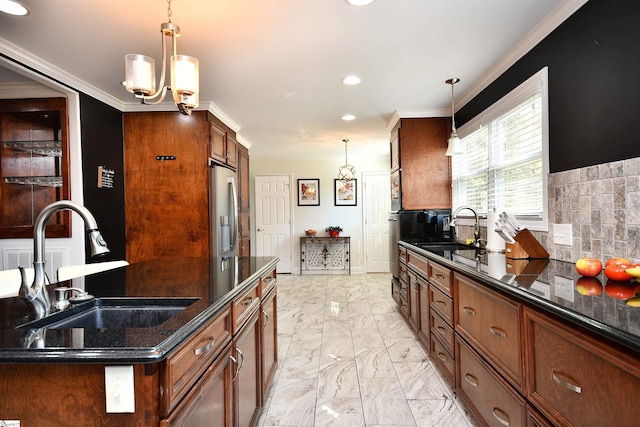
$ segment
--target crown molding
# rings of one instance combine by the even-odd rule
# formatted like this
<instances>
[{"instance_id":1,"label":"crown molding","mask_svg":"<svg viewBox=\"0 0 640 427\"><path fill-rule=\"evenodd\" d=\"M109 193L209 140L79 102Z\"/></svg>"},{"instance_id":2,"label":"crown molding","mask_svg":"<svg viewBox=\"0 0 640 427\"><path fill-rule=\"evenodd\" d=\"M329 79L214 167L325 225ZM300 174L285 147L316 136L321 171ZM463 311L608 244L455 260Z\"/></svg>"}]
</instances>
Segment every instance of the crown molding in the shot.
<instances>
[{"instance_id":1,"label":"crown molding","mask_svg":"<svg viewBox=\"0 0 640 427\"><path fill-rule=\"evenodd\" d=\"M589 1L587 0L567 0L560 4L543 19L519 42L505 55L497 62L482 76L463 94L459 97L456 103L456 111L465 105L498 78L546 37L585 4Z\"/></svg>"},{"instance_id":2,"label":"crown molding","mask_svg":"<svg viewBox=\"0 0 640 427\"><path fill-rule=\"evenodd\" d=\"M17 83L9 82L4 83L0 83L0 99L11 99L34 98L66 97L66 94L54 89L35 82L21 82Z\"/></svg>"},{"instance_id":3,"label":"crown molding","mask_svg":"<svg viewBox=\"0 0 640 427\"><path fill-rule=\"evenodd\" d=\"M14 44L0 37L0 53L11 59L3 61L7 64L13 64L10 69L24 75L27 75L44 84L51 87L65 86L68 92L69 89L87 94L113 107L122 111L123 107L123 103L118 99L101 90L100 90L67 72L49 63Z\"/></svg>"},{"instance_id":4,"label":"crown molding","mask_svg":"<svg viewBox=\"0 0 640 427\"><path fill-rule=\"evenodd\" d=\"M448 109L434 109L429 110L395 110L391 117L387 123L386 128L390 131L394 128L396 124L400 119L407 118L422 118L445 117L449 117L452 112Z\"/></svg>"}]
</instances>

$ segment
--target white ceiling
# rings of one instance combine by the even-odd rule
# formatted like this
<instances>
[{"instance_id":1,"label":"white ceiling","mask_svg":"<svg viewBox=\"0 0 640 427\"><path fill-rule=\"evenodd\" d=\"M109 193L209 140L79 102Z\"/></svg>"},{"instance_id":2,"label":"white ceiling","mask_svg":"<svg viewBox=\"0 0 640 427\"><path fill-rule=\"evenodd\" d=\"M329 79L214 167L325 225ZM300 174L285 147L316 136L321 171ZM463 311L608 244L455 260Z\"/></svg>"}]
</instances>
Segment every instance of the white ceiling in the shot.
<instances>
[{"instance_id":1,"label":"white ceiling","mask_svg":"<svg viewBox=\"0 0 640 427\"><path fill-rule=\"evenodd\" d=\"M450 87L444 80L458 76L462 81L455 86L457 109L587 0L378 0L366 7L351 7L342 0L172 0L172 22L182 28L177 51L200 59L201 110L209 108L221 115L251 147L251 156L319 156L344 150L343 138L349 138L349 157L388 153L389 124L393 116L450 115ZM124 111L151 110L150 106L140 106L123 87L125 53L145 53L161 61L159 24L168 20L166 0L21 0L32 11L27 17L13 17L0 13L0 53L11 56ZM360 86L344 86L340 80L351 72L362 77ZM339 118L347 112L358 118L348 123Z\"/></svg>"}]
</instances>

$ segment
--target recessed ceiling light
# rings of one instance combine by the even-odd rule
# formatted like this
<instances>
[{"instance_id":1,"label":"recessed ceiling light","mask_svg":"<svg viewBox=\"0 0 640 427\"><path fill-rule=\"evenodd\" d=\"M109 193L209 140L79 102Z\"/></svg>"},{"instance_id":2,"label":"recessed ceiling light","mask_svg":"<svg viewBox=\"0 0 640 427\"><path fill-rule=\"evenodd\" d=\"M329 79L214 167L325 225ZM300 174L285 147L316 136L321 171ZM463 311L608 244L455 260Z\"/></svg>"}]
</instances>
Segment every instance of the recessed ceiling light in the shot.
<instances>
[{"instance_id":1,"label":"recessed ceiling light","mask_svg":"<svg viewBox=\"0 0 640 427\"><path fill-rule=\"evenodd\" d=\"M373 3L374 0L344 0L349 4L355 6L365 6L370 4Z\"/></svg>"},{"instance_id":2,"label":"recessed ceiling light","mask_svg":"<svg viewBox=\"0 0 640 427\"><path fill-rule=\"evenodd\" d=\"M356 117L354 115L350 114L346 114L346 115L341 116L342 120L349 121L354 120Z\"/></svg>"},{"instance_id":3,"label":"recessed ceiling light","mask_svg":"<svg viewBox=\"0 0 640 427\"><path fill-rule=\"evenodd\" d=\"M30 12L28 8L20 3L13 0L0 0L0 11L11 15L22 16L28 15Z\"/></svg>"},{"instance_id":4,"label":"recessed ceiling light","mask_svg":"<svg viewBox=\"0 0 640 427\"><path fill-rule=\"evenodd\" d=\"M354 75L350 75L343 78L342 81L345 85L356 85L360 83L362 81L361 80L358 76Z\"/></svg>"}]
</instances>

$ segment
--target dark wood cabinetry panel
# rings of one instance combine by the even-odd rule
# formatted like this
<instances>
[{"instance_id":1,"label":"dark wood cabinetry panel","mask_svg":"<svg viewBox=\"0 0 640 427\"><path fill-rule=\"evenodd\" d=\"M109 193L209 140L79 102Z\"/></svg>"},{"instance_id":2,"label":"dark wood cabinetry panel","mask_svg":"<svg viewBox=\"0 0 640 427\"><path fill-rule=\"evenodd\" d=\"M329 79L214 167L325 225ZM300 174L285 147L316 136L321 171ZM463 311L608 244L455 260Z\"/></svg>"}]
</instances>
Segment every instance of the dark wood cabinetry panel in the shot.
<instances>
[{"instance_id":1,"label":"dark wood cabinetry panel","mask_svg":"<svg viewBox=\"0 0 640 427\"><path fill-rule=\"evenodd\" d=\"M127 259L130 263L155 258L188 254L192 256L208 256L210 252L209 234L209 167L207 163L209 144L209 128L205 112L195 111L189 117L176 112L124 113L125 220L126 226ZM157 160L156 156L175 155L175 160Z\"/></svg>"},{"instance_id":2,"label":"dark wood cabinetry panel","mask_svg":"<svg viewBox=\"0 0 640 427\"><path fill-rule=\"evenodd\" d=\"M402 209L408 210L415 209L444 209L451 208L451 173L450 158L445 156L450 126L450 118L409 118L400 120L399 125L394 128L394 133L391 137L391 169L400 168L402 198L401 196Z\"/></svg>"},{"instance_id":3,"label":"dark wood cabinetry panel","mask_svg":"<svg viewBox=\"0 0 640 427\"><path fill-rule=\"evenodd\" d=\"M67 98L43 98L41 99L6 99L0 101L0 238L29 238L33 236L33 228L35 220L44 207L56 201L70 198L69 146L68 133ZM71 237L71 213L67 210L55 213L46 224L46 237Z\"/></svg>"},{"instance_id":4,"label":"dark wood cabinetry panel","mask_svg":"<svg viewBox=\"0 0 640 427\"><path fill-rule=\"evenodd\" d=\"M259 310L254 310L253 314L242 329L242 332L235 338L236 346L236 358L239 364L237 375L234 383L235 395L234 402L237 404L235 410L237 427L247 427L255 425L261 409L261 391L262 387L261 376L259 312Z\"/></svg>"}]
</instances>

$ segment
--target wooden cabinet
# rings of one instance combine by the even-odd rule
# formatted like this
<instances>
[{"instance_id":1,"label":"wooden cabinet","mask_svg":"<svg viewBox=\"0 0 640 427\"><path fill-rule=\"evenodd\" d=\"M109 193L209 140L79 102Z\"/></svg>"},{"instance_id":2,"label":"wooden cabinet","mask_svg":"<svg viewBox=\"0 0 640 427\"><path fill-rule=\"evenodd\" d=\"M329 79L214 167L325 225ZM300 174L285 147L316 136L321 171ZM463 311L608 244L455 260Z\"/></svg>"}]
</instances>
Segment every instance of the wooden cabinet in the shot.
<instances>
[{"instance_id":1,"label":"wooden cabinet","mask_svg":"<svg viewBox=\"0 0 640 427\"><path fill-rule=\"evenodd\" d=\"M456 340L458 360L457 387L462 397L481 420L488 426L523 426L526 418L526 402L515 390L498 375L492 369L474 350L458 337Z\"/></svg>"},{"instance_id":2,"label":"wooden cabinet","mask_svg":"<svg viewBox=\"0 0 640 427\"><path fill-rule=\"evenodd\" d=\"M456 331L463 337L484 357L490 360L491 364L515 386L519 391L523 392L524 356L521 331L522 305L511 300L464 276L456 274L455 279L457 292L456 305Z\"/></svg>"},{"instance_id":3,"label":"wooden cabinet","mask_svg":"<svg viewBox=\"0 0 640 427\"><path fill-rule=\"evenodd\" d=\"M240 144L238 144L238 177L239 199L238 203L239 215L239 256L250 256L250 184L249 161L249 154L248 149Z\"/></svg>"},{"instance_id":4,"label":"wooden cabinet","mask_svg":"<svg viewBox=\"0 0 640 427\"><path fill-rule=\"evenodd\" d=\"M229 386L235 367L231 362L232 345L228 344L226 348L221 354L208 368L200 380L180 403L172 414L160 423L161 427L232 426L233 389Z\"/></svg>"},{"instance_id":5,"label":"wooden cabinet","mask_svg":"<svg viewBox=\"0 0 640 427\"><path fill-rule=\"evenodd\" d=\"M456 360L453 343L453 301L451 289L451 280L452 274L450 270L433 262L429 262L428 270L429 274L429 301L430 307L429 322L431 341L434 345L431 349L431 354L436 363L439 364L446 376L454 383L456 378L455 365Z\"/></svg>"},{"instance_id":6,"label":"wooden cabinet","mask_svg":"<svg viewBox=\"0 0 640 427\"><path fill-rule=\"evenodd\" d=\"M259 310L254 310L251 316L243 327L241 332L235 337L235 348L237 365L237 371L233 382L234 390L235 416L234 427L245 427L254 426L257 421L261 407L261 393L262 385L261 380L260 341Z\"/></svg>"},{"instance_id":7,"label":"wooden cabinet","mask_svg":"<svg viewBox=\"0 0 640 427\"><path fill-rule=\"evenodd\" d=\"M451 208L451 169L449 157L445 156L450 128L450 118L404 118L399 121L392 131L391 140L391 171L399 170L399 179L401 187L401 209L442 209Z\"/></svg>"},{"instance_id":8,"label":"wooden cabinet","mask_svg":"<svg viewBox=\"0 0 640 427\"><path fill-rule=\"evenodd\" d=\"M48 205L56 201L70 198L69 145L67 107L67 98L44 98L42 99L3 99L0 107L0 238L32 238L34 222L40 212ZM71 237L71 214L67 209L53 215L46 224L46 237Z\"/></svg>"},{"instance_id":9,"label":"wooden cabinet","mask_svg":"<svg viewBox=\"0 0 640 427\"><path fill-rule=\"evenodd\" d=\"M231 340L231 318L230 309L225 309L216 318L207 323L200 331L171 356L167 360L162 369L163 382L165 391L163 396L164 400L160 411L162 415L166 415L173 410L174 406L182 399L209 366L213 360Z\"/></svg>"},{"instance_id":10,"label":"wooden cabinet","mask_svg":"<svg viewBox=\"0 0 640 427\"><path fill-rule=\"evenodd\" d=\"M235 133L209 112L207 116L209 123L210 130L209 133L209 157L221 163L229 166L235 169L237 166L237 159L238 153L237 142L235 137Z\"/></svg>"},{"instance_id":11,"label":"wooden cabinet","mask_svg":"<svg viewBox=\"0 0 640 427\"><path fill-rule=\"evenodd\" d=\"M429 294L429 286L427 281L419 277L418 282L420 287L418 296L419 300L418 304L419 308L418 330L417 331L419 337L427 348L428 349L430 345L430 328L431 330L430 321Z\"/></svg>"},{"instance_id":12,"label":"wooden cabinet","mask_svg":"<svg viewBox=\"0 0 640 427\"><path fill-rule=\"evenodd\" d=\"M194 257L208 256L210 252L209 230L209 192L208 139L209 131L205 111L195 111L188 117L177 112L164 112L124 113L125 228L126 236L126 258L131 263L161 257L181 256L187 253ZM160 160L157 156L175 156L175 160Z\"/></svg>"},{"instance_id":13,"label":"wooden cabinet","mask_svg":"<svg viewBox=\"0 0 640 427\"><path fill-rule=\"evenodd\" d=\"M277 291L274 287L262 301L260 322L261 334L261 377L262 399L261 403L264 405L268 388L277 368L278 357L277 332Z\"/></svg>"},{"instance_id":14,"label":"wooden cabinet","mask_svg":"<svg viewBox=\"0 0 640 427\"><path fill-rule=\"evenodd\" d=\"M420 301L420 286L419 277L416 273L409 269L408 274L409 278L408 289L408 320L410 325L414 331L417 331L420 319L420 309L419 305Z\"/></svg>"},{"instance_id":15,"label":"wooden cabinet","mask_svg":"<svg viewBox=\"0 0 640 427\"><path fill-rule=\"evenodd\" d=\"M637 359L566 325L532 310L525 310L527 342L529 347L527 372L529 385L528 399L555 425L570 426L605 426L626 426L637 425L640 414L636 397L640 395L640 367Z\"/></svg>"}]
</instances>

